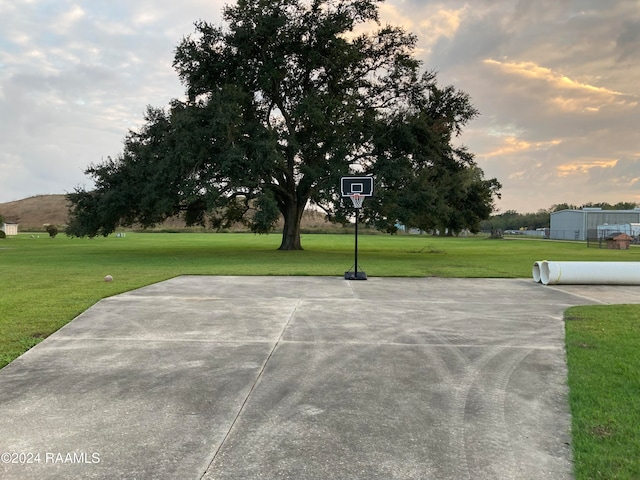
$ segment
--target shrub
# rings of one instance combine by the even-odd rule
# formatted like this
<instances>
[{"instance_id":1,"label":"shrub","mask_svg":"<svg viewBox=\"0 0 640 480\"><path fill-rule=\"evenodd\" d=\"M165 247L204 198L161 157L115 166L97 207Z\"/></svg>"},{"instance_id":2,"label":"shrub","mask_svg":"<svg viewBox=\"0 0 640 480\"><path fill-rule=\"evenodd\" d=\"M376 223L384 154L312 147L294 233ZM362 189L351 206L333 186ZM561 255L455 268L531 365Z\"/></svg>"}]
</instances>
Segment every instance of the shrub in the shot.
<instances>
[{"instance_id":1,"label":"shrub","mask_svg":"<svg viewBox=\"0 0 640 480\"><path fill-rule=\"evenodd\" d=\"M50 237L51 238L55 238L55 237L58 233L58 228L54 225L49 224L45 224L44 226Z\"/></svg>"},{"instance_id":2,"label":"shrub","mask_svg":"<svg viewBox=\"0 0 640 480\"><path fill-rule=\"evenodd\" d=\"M2 239L6 238L6 233L2 230L0 230L0 239Z\"/></svg>"}]
</instances>

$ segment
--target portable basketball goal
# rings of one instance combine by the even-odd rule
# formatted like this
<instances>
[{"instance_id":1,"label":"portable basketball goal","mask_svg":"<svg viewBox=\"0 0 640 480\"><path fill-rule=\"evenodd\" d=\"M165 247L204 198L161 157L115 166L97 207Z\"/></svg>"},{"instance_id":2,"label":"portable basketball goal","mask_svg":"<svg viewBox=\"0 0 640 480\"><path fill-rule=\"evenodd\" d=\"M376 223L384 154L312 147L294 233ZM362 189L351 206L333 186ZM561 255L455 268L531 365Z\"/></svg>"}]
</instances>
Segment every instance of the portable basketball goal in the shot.
<instances>
[{"instance_id":1,"label":"portable basketball goal","mask_svg":"<svg viewBox=\"0 0 640 480\"><path fill-rule=\"evenodd\" d=\"M373 195L374 183L373 177L367 176L347 176L341 178L341 196L344 198L350 198L355 210L355 258L353 270L345 272L345 279L350 280L367 280L366 272L358 270L358 233L359 211L362 207L363 203L365 197L370 197Z\"/></svg>"}]
</instances>

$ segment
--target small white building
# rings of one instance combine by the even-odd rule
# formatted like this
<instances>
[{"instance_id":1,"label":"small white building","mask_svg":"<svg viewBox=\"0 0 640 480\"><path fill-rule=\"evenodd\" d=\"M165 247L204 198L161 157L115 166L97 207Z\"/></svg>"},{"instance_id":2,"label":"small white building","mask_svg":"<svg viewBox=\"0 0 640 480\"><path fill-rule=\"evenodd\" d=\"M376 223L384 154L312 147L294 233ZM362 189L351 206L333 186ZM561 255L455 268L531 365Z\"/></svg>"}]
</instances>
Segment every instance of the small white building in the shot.
<instances>
[{"instance_id":1,"label":"small white building","mask_svg":"<svg viewBox=\"0 0 640 480\"><path fill-rule=\"evenodd\" d=\"M12 223L4 222L1 228L3 232L4 231L7 236L14 236L18 234L18 224L16 223Z\"/></svg>"},{"instance_id":2,"label":"small white building","mask_svg":"<svg viewBox=\"0 0 640 480\"><path fill-rule=\"evenodd\" d=\"M564 240L584 240L597 237L598 226L606 224L612 225L631 224L640 223L640 208L629 210L604 210L600 208L585 208L577 210L563 210L556 212L552 212L550 216L550 238Z\"/></svg>"}]
</instances>

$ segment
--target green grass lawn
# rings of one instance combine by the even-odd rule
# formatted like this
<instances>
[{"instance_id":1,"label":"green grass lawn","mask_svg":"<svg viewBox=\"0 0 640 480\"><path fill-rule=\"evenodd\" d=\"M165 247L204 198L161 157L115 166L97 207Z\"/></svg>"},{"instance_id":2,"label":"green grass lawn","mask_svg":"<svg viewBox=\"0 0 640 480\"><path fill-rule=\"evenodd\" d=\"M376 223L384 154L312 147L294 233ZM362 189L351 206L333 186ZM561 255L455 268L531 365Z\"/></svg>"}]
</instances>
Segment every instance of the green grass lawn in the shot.
<instances>
[{"instance_id":1,"label":"green grass lawn","mask_svg":"<svg viewBox=\"0 0 640 480\"><path fill-rule=\"evenodd\" d=\"M220 275L319 275L340 277L354 265L354 236L339 234L303 234L303 251L280 252L280 235L128 233L124 238L71 239L61 235L51 240L46 234L25 234L0 240L0 367L5 365L71 320L102 298L185 274ZM640 478L640 422L638 416L640 397L639 358L640 334L640 305L572 308L567 315L567 346L577 479ZM532 265L535 260L640 261L640 248L623 251L589 248L584 243L562 242L533 239L442 238L406 235L361 235L359 239L359 265L370 276L412 276L530 278ZM107 273L115 277L112 283L103 282Z\"/></svg>"},{"instance_id":2,"label":"green grass lawn","mask_svg":"<svg viewBox=\"0 0 640 480\"><path fill-rule=\"evenodd\" d=\"M572 433L576 476L577 480L588 479L640 479L640 307L636 305L606 306L573 307L565 312L567 350L569 373L570 401L572 416Z\"/></svg>"}]
</instances>

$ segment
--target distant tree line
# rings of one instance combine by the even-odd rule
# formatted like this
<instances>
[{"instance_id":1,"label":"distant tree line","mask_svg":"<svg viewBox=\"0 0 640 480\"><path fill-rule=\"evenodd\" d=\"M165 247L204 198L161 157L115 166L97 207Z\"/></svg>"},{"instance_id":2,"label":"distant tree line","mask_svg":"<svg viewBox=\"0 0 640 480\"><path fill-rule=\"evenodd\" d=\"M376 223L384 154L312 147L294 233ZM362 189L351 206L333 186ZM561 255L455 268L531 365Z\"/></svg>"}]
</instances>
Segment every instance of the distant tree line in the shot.
<instances>
[{"instance_id":1,"label":"distant tree line","mask_svg":"<svg viewBox=\"0 0 640 480\"><path fill-rule=\"evenodd\" d=\"M568 209L597 208L601 208L604 210L630 210L638 207L638 204L633 202L619 202L615 204L611 204L604 202L589 202L579 206L566 203L556 204L548 209L541 209L534 213L527 213L521 214L514 210L508 210L502 213L493 215L487 220L481 221L481 228L483 231L502 230L517 230L521 229L534 230L538 228L545 228L550 226L550 213Z\"/></svg>"}]
</instances>

